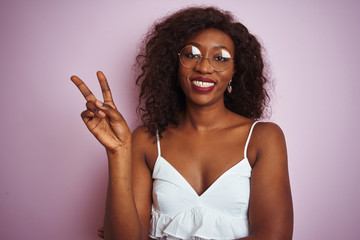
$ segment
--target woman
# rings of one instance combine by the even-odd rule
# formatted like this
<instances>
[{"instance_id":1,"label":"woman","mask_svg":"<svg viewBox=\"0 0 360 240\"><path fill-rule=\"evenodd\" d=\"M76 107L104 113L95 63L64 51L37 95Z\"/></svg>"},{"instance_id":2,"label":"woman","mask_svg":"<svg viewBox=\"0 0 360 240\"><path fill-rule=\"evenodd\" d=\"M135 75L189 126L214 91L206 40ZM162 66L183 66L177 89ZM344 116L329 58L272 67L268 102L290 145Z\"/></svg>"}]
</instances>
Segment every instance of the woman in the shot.
<instances>
[{"instance_id":1,"label":"woman","mask_svg":"<svg viewBox=\"0 0 360 240\"><path fill-rule=\"evenodd\" d=\"M254 121L263 115L268 96L265 87L266 79L263 72L264 66L261 54L261 46L242 24L235 21L231 14L214 8L188 8L175 13L156 24L148 34L137 58L138 65L142 72L136 82L141 86L139 111L144 124L131 134L127 125L113 102L107 80L101 71L97 73L104 99L101 103L77 76L70 77L85 97L87 109L81 115L88 128L106 149L109 165L109 179L104 227L105 239L291 239L293 218L285 141L281 130L276 124Z\"/></svg>"}]
</instances>

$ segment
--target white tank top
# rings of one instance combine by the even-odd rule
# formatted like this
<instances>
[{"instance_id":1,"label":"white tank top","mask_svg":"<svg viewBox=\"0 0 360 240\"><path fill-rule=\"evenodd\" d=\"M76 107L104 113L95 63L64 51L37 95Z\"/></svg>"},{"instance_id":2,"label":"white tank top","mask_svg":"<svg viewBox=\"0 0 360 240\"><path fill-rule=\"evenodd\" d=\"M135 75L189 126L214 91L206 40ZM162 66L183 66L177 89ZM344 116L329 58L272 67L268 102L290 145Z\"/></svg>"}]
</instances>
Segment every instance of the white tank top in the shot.
<instances>
[{"instance_id":1,"label":"white tank top","mask_svg":"<svg viewBox=\"0 0 360 240\"><path fill-rule=\"evenodd\" d=\"M244 158L224 173L203 193L199 196L183 176L168 162L161 156L160 141L157 135L158 157L154 166L152 177L153 179L153 190L152 195L153 199L152 214L149 230L149 237L160 240L177 240L181 239L194 240L225 239L229 240L249 236L248 211L250 188L251 167L247 158L247 149L253 128L257 122L253 122L244 149Z\"/></svg>"}]
</instances>

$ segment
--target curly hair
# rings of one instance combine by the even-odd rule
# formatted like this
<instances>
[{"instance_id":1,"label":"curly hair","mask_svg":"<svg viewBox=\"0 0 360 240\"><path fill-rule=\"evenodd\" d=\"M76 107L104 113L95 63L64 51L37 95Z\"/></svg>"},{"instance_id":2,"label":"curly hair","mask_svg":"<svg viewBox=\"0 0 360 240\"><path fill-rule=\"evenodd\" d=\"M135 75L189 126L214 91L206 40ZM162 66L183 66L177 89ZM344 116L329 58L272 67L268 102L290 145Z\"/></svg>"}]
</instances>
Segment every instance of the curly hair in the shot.
<instances>
[{"instance_id":1,"label":"curly hair","mask_svg":"<svg viewBox=\"0 0 360 240\"><path fill-rule=\"evenodd\" d=\"M261 118L267 105L269 98L265 85L268 81L264 73L264 63L262 55L262 47L258 41L248 30L244 25L236 21L233 15L229 12L212 7L190 7L176 12L154 24L145 37L136 59L136 65L140 71L135 83L140 86L139 104L137 110L143 123L147 128L151 136L155 136L157 131L161 134L170 125L179 126L179 113L183 111L186 105L184 94L177 82L179 60L178 53L184 46L188 38L206 29L213 28L220 30L230 36L234 43L235 49L234 63L236 72L232 78L232 94L224 93L224 99L225 107L235 113L253 119Z\"/></svg>"}]
</instances>

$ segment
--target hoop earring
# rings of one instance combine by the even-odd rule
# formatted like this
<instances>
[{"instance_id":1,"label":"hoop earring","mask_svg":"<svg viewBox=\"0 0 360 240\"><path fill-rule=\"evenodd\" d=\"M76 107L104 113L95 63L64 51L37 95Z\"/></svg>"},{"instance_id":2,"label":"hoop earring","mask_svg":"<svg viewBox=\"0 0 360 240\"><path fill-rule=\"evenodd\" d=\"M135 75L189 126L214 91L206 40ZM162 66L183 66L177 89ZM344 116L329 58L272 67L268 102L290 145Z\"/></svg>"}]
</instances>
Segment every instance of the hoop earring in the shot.
<instances>
[{"instance_id":1,"label":"hoop earring","mask_svg":"<svg viewBox=\"0 0 360 240\"><path fill-rule=\"evenodd\" d=\"M228 84L227 89L228 93L231 94L232 90L231 81L232 83L232 78L230 78L230 80Z\"/></svg>"}]
</instances>

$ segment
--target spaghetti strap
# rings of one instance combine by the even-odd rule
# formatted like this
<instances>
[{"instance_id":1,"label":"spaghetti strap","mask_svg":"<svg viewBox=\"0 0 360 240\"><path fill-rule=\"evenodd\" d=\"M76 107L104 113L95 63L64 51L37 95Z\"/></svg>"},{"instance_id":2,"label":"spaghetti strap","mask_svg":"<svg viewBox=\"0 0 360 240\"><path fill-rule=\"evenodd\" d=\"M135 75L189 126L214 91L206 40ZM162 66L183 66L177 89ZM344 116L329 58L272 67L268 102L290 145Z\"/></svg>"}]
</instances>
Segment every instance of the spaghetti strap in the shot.
<instances>
[{"instance_id":1,"label":"spaghetti strap","mask_svg":"<svg viewBox=\"0 0 360 240\"><path fill-rule=\"evenodd\" d=\"M248 146L251 136L253 129L256 124L257 123L260 121L255 121L252 125L249 132L248 138L247 138L244 150L244 158L247 158L247 150Z\"/></svg>"},{"instance_id":2,"label":"spaghetti strap","mask_svg":"<svg viewBox=\"0 0 360 240\"><path fill-rule=\"evenodd\" d=\"M157 129L156 134L157 142L158 156L158 157L161 156L160 141L160 139L159 134Z\"/></svg>"}]
</instances>

